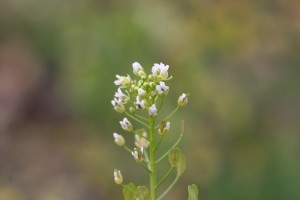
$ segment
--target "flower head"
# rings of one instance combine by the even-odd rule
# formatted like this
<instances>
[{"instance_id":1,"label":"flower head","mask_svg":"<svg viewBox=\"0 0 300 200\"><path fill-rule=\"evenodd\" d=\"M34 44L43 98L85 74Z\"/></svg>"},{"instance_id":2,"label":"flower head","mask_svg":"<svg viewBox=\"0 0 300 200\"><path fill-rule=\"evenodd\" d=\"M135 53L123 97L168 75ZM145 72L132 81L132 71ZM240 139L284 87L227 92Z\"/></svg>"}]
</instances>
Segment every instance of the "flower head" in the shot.
<instances>
[{"instance_id":1,"label":"flower head","mask_svg":"<svg viewBox=\"0 0 300 200\"><path fill-rule=\"evenodd\" d=\"M115 85L117 85L123 88L128 87L131 83L131 79L129 75L128 74L126 78L126 76L122 76L116 75L117 80L114 81Z\"/></svg>"},{"instance_id":2,"label":"flower head","mask_svg":"<svg viewBox=\"0 0 300 200\"><path fill-rule=\"evenodd\" d=\"M145 107L145 100L140 100L140 98L138 95L136 98L136 102L134 103L136 107L136 109L144 109Z\"/></svg>"},{"instance_id":3,"label":"flower head","mask_svg":"<svg viewBox=\"0 0 300 200\"><path fill-rule=\"evenodd\" d=\"M187 94L183 93L178 99L178 106L181 107L185 106L188 102Z\"/></svg>"},{"instance_id":4,"label":"flower head","mask_svg":"<svg viewBox=\"0 0 300 200\"><path fill-rule=\"evenodd\" d=\"M156 62L152 68L152 72L153 76L158 78L160 80L166 80L168 77L168 71L169 67L168 65L164 65L163 63L158 64Z\"/></svg>"},{"instance_id":5,"label":"flower head","mask_svg":"<svg viewBox=\"0 0 300 200\"><path fill-rule=\"evenodd\" d=\"M120 124L123 130L124 129L126 131L131 132L133 129L133 127L129 120L126 118L124 118L123 121L120 121Z\"/></svg>"},{"instance_id":6,"label":"flower head","mask_svg":"<svg viewBox=\"0 0 300 200\"><path fill-rule=\"evenodd\" d=\"M157 109L155 104L154 104L150 107L149 107L148 111L150 116L155 117L157 114Z\"/></svg>"},{"instance_id":7,"label":"flower head","mask_svg":"<svg viewBox=\"0 0 300 200\"><path fill-rule=\"evenodd\" d=\"M115 183L119 185L123 183L123 177L120 170L115 169L114 172L114 179Z\"/></svg>"},{"instance_id":8,"label":"flower head","mask_svg":"<svg viewBox=\"0 0 300 200\"><path fill-rule=\"evenodd\" d=\"M117 112L122 113L125 111L125 107L121 99L119 98L113 98L115 99L111 101L112 104L114 108Z\"/></svg>"},{"instance_id":9,"label":"flower head","mask_svg":"<svg viewBox=\"0 0 300 200\"><path fill-rule=\"evenodd\" d=\"M150 143L147 138L147 134L148 133L144 132L142 134L142 136L141 136L137 134L135 136L135 143L136 147L141 148L148 148L150 144Z\"/></svg>"},{"instance_id":10,"label":"flower head","mask_svg":"<svg viewBox=\"0 0 300 200\"><path fill-rule=\"evenodd\" d=\"M113 133L114 140L117 145L122 146L125 144L125 140L123 136L116 133Z\"/></svg>"},{"instance_id":11,"label":"flower head","mask_svg":"<svg viewBox=\"0 0 300 200\"><path fill-rule=\"evenodd\" d=\"M165 85L165 83L161 81L159 84L159 85L156 86L156 89L160 95L163 94L167 94L169 90L169 87Z\"/></svg>"}]
</instances>

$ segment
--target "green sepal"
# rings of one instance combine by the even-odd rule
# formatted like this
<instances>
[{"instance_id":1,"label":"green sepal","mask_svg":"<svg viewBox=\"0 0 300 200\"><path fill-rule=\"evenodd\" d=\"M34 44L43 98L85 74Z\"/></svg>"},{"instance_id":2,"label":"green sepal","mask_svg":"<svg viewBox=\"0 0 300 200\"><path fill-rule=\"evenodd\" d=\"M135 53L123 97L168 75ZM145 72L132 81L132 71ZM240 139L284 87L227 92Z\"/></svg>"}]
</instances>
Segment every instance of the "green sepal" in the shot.
<instances>
[{"instance_id":1,"label":"green sepal","mask_svg":"<svg viewBox=\"0 0 300 200\"><path fill-rule=\"evenodd\" d=\"M188 200L198 200L198 194L199 192L198 187L194 184L190 185L188 187Z\"/></svg>"}]
</instances>

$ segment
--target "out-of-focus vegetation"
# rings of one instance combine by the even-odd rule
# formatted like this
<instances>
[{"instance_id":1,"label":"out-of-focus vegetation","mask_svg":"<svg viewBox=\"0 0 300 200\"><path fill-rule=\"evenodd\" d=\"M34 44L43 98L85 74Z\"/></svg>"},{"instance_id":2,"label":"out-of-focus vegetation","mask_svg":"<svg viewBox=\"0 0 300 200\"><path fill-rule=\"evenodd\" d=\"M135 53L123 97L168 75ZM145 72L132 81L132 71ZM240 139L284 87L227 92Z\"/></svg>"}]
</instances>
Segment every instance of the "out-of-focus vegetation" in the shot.
<instances>
[{"instance_id":1,"label":"out-of-focus vegetation","mask_svg":"<svg viewBox=\"0 0 300 200\"><path fill-rule=\"evenodd\" d=\"M121 169L126 174L125 181L146 182L139 167L131 166L132 158L113 144L112 131L121 131L117 122L119 118L109 103L116 88L113 83L116 74L123 74L131 69L131 63L138 61L149 71L154 62L162 62L170 65L170 72L177 80L169 82L172 96L167 100L170 107L166 109L166 113L176 106L177 97L184 91L191 93L189 106L173 118L173 132L169 134L169 144L177 138L179 125L174 123L185 118L187 130L181 146L187 157L187 170L180 182L167 199L187 199L187 184L193 182L199 186L200 199L229 200L293 200L300 199L300 122L300 36L300 2L295 0L210 1L206 0L166 1L138 1L76 0L72 1L50 0L2 0L0 6L0 200L38 200L121 199L121 194L114 183L112 173L123 162L128 162L128 167Z\"/></svg>"}]
</instances>

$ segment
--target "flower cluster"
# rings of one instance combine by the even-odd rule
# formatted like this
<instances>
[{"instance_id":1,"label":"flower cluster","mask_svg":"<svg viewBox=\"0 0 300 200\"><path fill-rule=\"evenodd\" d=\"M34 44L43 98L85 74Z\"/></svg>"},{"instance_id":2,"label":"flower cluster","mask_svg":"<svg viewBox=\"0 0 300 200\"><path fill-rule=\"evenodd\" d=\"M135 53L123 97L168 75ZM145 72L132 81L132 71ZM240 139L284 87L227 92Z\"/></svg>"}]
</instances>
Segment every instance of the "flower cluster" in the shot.
<instances>
[{"instance_id":1,"label":"flower cluster","mask_svg":"<svg viewBox=\"0 0 300 200\"><path fill-rule=\"evenodd\" d=\"M150 174L151 177L156 176L155 164L155 152L161 142L162 138L170 131L171 124L168 120L179 108L185 106L188 101L188 95L184 93L178 98L176 109L159 123L155 123L158 117L164 101L164 97L169 93L169 87L166 83L173 77L168 75L169 66L162 63L153 65L151 73L147 74L141 64L135 61L132 65L133 73L136 76L136 80L129 75L124 76L116 75L117 79L113 82L118 88L111 103L114 109L118 112L127 116L123 120L119 122L122 129L127 132L133 133L135 140L133 149L126 146L124 137L117 133L113 133L114 141L117 145L123 147L130 152L136 162L143 166ZM122 184L123 180L120 170L114 170L114 177L116 184ZM155 196L154 182L150 187L151 199ZM178 158L177 152L176 156L172 156L173 165L175 166L174 161ZM160 137L160 142L155 142L155 137ZM138 125L130 123L129 119L135 121ZM135 129L139 125L143 127L139 129ZM142 187L144 192L146 187Z\"/></svg>"}]
</instances>

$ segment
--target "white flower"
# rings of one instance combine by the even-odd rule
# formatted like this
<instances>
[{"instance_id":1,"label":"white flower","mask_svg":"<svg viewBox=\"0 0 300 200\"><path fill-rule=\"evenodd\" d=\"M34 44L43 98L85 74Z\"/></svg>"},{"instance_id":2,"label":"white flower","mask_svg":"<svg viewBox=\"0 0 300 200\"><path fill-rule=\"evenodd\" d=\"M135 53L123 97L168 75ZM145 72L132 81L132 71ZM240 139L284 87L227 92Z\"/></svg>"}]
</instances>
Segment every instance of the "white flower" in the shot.
<instances>
[{"instance_id":1,"label":"white flower","mask_svg":"<svg viewBox=\"0 0 300 200\"><path fill-rule=\"evenodd\" d=\"M168 133L170 129L170 122L168 121L169 122L162 121L158 130L158 132L160 135L164 135Z\"/></svg>"},{"instance_id":2,"label":"white flower","mask_svg":"<svg viewBox=\"0 0 300 200\"><path fill-rule=\"evenodd\" d=\"M153 76L157 77L161 80L166 80L168 77L168 71L169 67L168 65L164 65L163 63L158 64L156 62L152 68L152 72Z\"/></svg>"},{"instance_id":3,"label":"white flower","mask_svg":"<svg viewBox=\"0 0 300 200\"><path fill-rule=\"evenodd\" d=\"M150 142L146 139L147 137L147 133L145 132L143 132L142 136L141 136L137 134L135 136L135 145L139 148L148 148L150 144Z\"/></svg>"},{"instance_id":4,"label":"white flower","mask_svg":"<svg viewBox=\"0 0 300 200\"><path fill-rule=\"evenodd\" d=\"M123 104L122 100L118 98L113 98L115 99L111 101L112 104L114 108L117 112L122 113L125 111L125 106Z\"/></svg>"},{"instance_id":5,"label":"white flower","mask_svg":"<svg viewBox=\"0 0 300 200\"><path fill-rule=\"evenodd\" d=\"M129 75L128 74L126 78L126 76L122 76L116 75L117 80L114 81L115 85L117 85L121 87L126 87L130 85L131 81L131 79Z\"/></svg>"},{"instance_id":6,"label":"white flower","mask_svg":"<svg viewBox=\"0 0 300 200\"><path fill-rule=\"evenodd\" d=\"M129 100L129 96L125 95L119 87L117 93L116 91L114 97L115 95L115 97L120 99L125 103Z\"/></svg>"},{"instance_id":7,"label":"white flower","mask_svg":"<svg viewBox=\"0 0 300 200\"><path fill-rule=\"evenodd\" d=\"M123 183L123 177L120 170L115 169L114 172L114 179L115 183L119 185Z\"/></svg>"},{"instance_id":8,"label":"white flower","mask_svg":"<svg viewBox=\"0 0 300 200\"><path fill-rule=\"evenodd\" d=\"M185 106L188 102L187 94L183 93L178 99L178 106L181 107Z\"/></svg>"},{"instance_id":9,"label":"white flower","mask_svg":"<svg viewBox=\"0 0 300 200\"><path fill-rule=\"evenodd\" d=\"M165 85L165 83L161 81L159 85L156 85L156 90L157 90L159 94L167 94L169 90L169 87Z\"/></svg>"},{"instance_id":10,"label":"white flower","mask_svg":"<svg viewBox=\"0 0 300 200\"><path fill-rule=\"evenodd\" d=\"M138 91L138 95L142 97L146 96L146 92L143 88L139 88Z\"/></svg>"},{"instance_id":11,"label":"white flower","mask_svg":"<svg viewBox=\"0 0 300 200\"><path fill-rule=\"evenodd\" d=\"M139 148L134 148L134 151L132 151L132 155L136 161L137 162L141 162L143 158L143 147Z\"/></svg>"},{"instance_id":12,"label":"white flower","mask_svg":"<svg viewBox=\"0 0 300 200\"><path fill-rule=\"evenodd\" d=\"M122 146L125 144L125 140L123 136L116 133L113 133L114 140L117 145Z\"/></svg>"},{"instance_id":13,"label":"white flower","mask_svg":"<svg viewBox=\"0 0 300 200\"><path fill-rule=\"evenodd\" d=\"M154 103L151 107L150 106L148 111L150 116L155 117L157 114L157 109L155 105Z\"/></svg>"},{"instance_id":14,"label":"white flower","mask_svg":"<svg viewBox=\"0 0 300 200\"><path fill-rule=\"evenodd\" d=\"M124 118L123 121L120 121L120 124L122 128L123 129L129 132L131 132L133 129L133 127L129 120L126 118Z\"/></svg>"},{"instance_id":15,"label":"white flower","mask_svg":"<svg viewBox=\"0 0 300 200\"><path fill-rule=\"evenodd\" d=\"M134 103L136 107L136 109L144 109L145 107L145 100L140 101L140 97L138 95L136 98L136 102Z\"/></svg>"},{"instance_id":16,"label":"white flower","mask_svg":"<svg viewBox=\"0 0 300 200\"><path fill-rule=\"evenodd\" d=\"M139 64L141 63L135 62L132 64L133 69L133 73L138 76L144 75L144 70L142 66Z\"/></svg>"}]
</instances>

